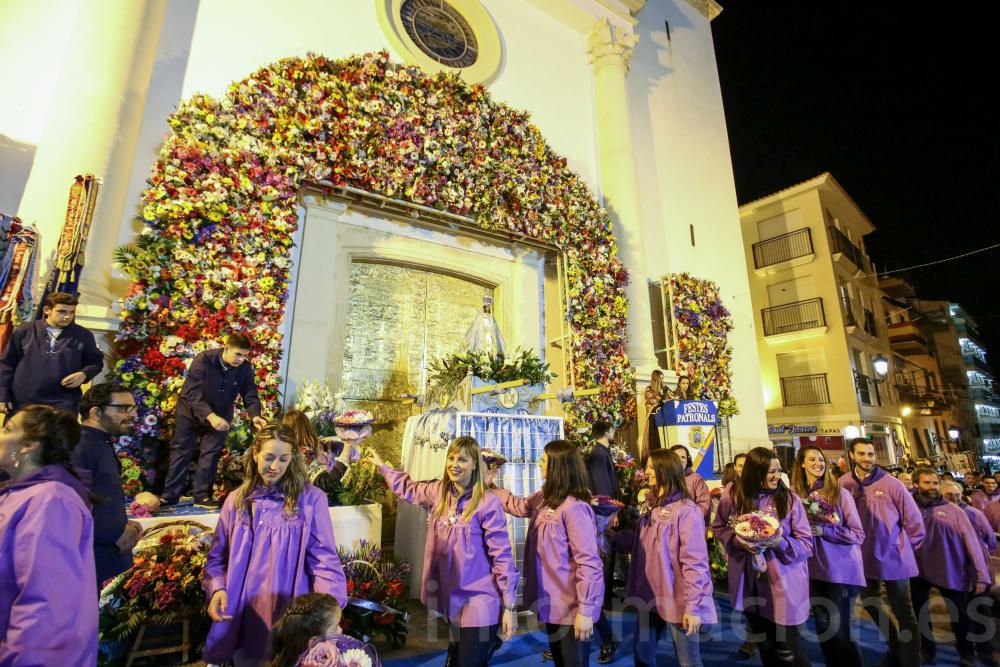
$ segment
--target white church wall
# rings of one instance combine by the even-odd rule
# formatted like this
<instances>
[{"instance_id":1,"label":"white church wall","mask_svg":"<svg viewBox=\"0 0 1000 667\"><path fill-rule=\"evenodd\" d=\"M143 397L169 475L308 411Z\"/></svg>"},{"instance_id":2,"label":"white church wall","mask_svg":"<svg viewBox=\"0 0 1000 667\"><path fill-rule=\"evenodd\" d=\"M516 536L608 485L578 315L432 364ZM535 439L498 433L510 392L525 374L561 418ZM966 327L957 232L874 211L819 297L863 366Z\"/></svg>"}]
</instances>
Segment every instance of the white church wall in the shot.
<instances>
[{"instance_id":1,"label":"white church wall","mask_svg":"<svg viewBox=\"0 0 1000 667\"><path fill-rule=\"evenodd\" d=\"M636 30L641 37L633 55L629 82L646 252L645 263L651 280L668 273L686 272L718 282L724 302L732 313L735 327L729 338L733 346L734 392L742 413L731 422L735 450L768 442L756 340L727 131L710 23L685 0L647 2ZM694 230L695 244L691 244L691 225ZM665 22L669 22L670 33L668 38Z\"/></svg>"}]
</instances>

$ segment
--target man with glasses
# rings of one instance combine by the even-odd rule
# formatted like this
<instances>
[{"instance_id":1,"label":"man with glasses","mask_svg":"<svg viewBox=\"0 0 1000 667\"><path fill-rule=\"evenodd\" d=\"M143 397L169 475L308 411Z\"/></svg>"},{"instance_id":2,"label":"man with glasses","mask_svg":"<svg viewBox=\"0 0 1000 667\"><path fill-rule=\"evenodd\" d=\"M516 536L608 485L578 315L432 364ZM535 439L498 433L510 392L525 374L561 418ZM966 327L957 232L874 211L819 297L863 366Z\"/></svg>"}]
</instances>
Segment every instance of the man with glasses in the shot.
<instances>
[{"instance_id":1,"label":"man with glasses","mask_svg":"<svg viewBox=\"0 0 1000 667\"><path fill-rule=\"evenodd\" d=\"M54 292L47 296L43 308L44 318L23 324L15 329L0 358L0 412L6 412L9 417L21 407L30 404L44 404L64 409L76 414L81 400L81 386L94 378L103 368L104 356L96 344L94 336L89 330L75 323L76 297L68 293Z\"/></svg>"},{"instance_id":2,"label":"man with glasses","mask_svg":"<svg viewBox=\"0 0 1000 667\"><path fill-rule=\"evenodd\" d=\"M171 443L169 467L161 500L161 507L168 507L178 502L187 482L188 471L195 449L199 448L199 456L192 486L194 505L205 508L218 508L221 504L213 499L213 486L219 460L231 426L237 397L241 397L246 411L257 429L268 423L261 416L261 405L256 387L254 366L249 360L253 342L244 334L235 332L228 335L223 348L206 350L195 357L188 370L176 407L174 436Z\"/></svg>"},{"instance_id":3,"label":"man with glasses","mask_svg":"<svg viewBox=\"0 0 1000 667\"><path fill-rule=\"evenodd\" d=\"M109 383L93 385L82 398L79 411L82 422L79 442L73 452L73 463L76 468L90 474L90 492L95 498L92 510L94 521L94 546L96 570L99 590L103 582L130 568L133 564L132 551L142 532L139 522L127 520L121 473L121 467L113 445L113 439L131 433L136 415L136 403L131 393L120 385Z\"/></svg>"}]
</instances>

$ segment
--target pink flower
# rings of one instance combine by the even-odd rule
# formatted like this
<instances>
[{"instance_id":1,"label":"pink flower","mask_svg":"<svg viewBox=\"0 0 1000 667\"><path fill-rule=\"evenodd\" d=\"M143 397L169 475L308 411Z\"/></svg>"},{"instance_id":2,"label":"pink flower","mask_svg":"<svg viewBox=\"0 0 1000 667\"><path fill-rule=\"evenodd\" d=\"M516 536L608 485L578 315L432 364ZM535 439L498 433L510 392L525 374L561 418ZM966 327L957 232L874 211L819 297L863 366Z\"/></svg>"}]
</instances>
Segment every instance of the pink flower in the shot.
<instances>
[{"instance_id":1,"label":"pink flower","mask_svg":"<svg viewBox=\"0 0 1000 667\"><path fill-rule=\"evenodd\" d=\"M340 667L341 663L340 656L340 652L335 641L320 640L313 643L305 653L300 658L296 667Z\"/></svg>"}]
</instances>

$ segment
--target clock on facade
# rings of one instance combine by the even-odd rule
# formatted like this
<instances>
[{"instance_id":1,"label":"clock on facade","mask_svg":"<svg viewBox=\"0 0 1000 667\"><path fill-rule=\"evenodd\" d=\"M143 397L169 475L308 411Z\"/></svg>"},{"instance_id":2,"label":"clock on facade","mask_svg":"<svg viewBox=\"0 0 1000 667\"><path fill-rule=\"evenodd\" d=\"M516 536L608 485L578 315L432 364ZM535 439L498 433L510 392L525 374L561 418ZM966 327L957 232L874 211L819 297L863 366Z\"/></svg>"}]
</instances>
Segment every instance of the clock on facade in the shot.
<instances>
[{"instance_id":1,"label":"clock on facade","mask_svg":"<svg viewBox=\"0 0 1000 667\"><path fill-rule=\"evenodd\" d=\"M472 66L478 59L478 42L474 31L462 14L445 0L403 0L399 10L401 22L406 33L420 49L423 53L444 65L455 68L464 68Z\"/></svg>"}]
</instances>

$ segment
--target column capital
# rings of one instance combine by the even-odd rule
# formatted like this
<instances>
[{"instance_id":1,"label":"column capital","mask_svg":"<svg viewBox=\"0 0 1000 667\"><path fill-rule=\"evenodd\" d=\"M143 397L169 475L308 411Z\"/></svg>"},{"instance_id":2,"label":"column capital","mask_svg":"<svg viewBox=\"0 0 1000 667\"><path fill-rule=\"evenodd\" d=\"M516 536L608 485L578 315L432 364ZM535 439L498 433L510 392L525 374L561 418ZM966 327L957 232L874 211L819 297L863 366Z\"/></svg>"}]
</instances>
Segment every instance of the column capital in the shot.
<instances>
[{"instance_id":1,"label":"column capital","mask_svg":"<svg viewBox=\"0 0 1000 667\"><path fill-rule=\"evenodd\" d=\"M587 50L591 57L592 64L597 68L608 65L623 65L627 70L633 49L639 40L639 35L610 24L606 18L596 23L587 37Z\"/></svg>"}]
</instances>

